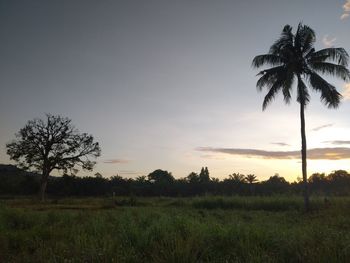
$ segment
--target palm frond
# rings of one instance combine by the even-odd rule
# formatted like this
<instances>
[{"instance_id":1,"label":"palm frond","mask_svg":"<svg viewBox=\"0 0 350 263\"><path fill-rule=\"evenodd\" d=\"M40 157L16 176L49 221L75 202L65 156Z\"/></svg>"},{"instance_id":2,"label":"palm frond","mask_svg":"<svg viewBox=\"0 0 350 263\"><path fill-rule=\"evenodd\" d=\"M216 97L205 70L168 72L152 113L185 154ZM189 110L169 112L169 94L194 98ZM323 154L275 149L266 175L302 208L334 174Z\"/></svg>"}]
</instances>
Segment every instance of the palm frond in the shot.
<instances>
[{"instance_id":1,"label":"palm frond","mask_svg":"<svg viewBox=\"0 0 350 263\"><path fill-rule=\"evenodd\" d=\"M309 103L310 99L310 96L307 88L304 82L299 75L298 79L297 90L297 101L305 106Z\"/></svg>"},{"instance_id":2,"label":"palm frond","mask_svg":"<svg viewBox=\"0 0 350 263\"><path fill-rule=\"evenodd\" d=\"M279 54L281 50L287 48L291 48L293 45L294 40L294 36L292 32L292 28L290 25L286 25L283 29L281 35L279 39L275 41L275 42L270 48L269 53L272 54Z\"/></svg>"},{"instance_id":3,"label":"palm frond","mask_svg":"<svg viewBox=\"0 0 350 263\"><path fill-rule=\"evenodd\" d=\"M262 108L264 111L267 107L273 100L279 91L282 87L282 83L280 81L276 81L272 87L270 88L268 92L264 98L263 105L262 104Z\"/></svg>"},{"instance_id":4,"label":"palm frond","mask_svg":"<svg viewBox=\"0 0 350 263\"><path fill-rule=\"evenodd\" d=\"M259 79L255 87L260 91L265 87L269 90L264 99L263 106L264 111L268 105L275 97L278 92L282 91L285 103L289 103L291 99L291 90L297 76L297 101L305 105L309 104L310 96L309 91L305 83L307 80L313 89L321 93L321 101L329 107L336 107L340 104L341 95L335 88L321 77L317 74L324 74L337 77L345 81L350 81L350 72L347 67L349 59L349 54L342 48L328 48L317 51L316 52L314 46L316 39L315 32L309 27L300 23L294 36L292 31L292 27L288 25L285 26L280 36L269 49L269 53L257 56L253 60L251 65L255 68L259 68L265 65L273 67L259 72Z\"/></svg>"},{"instance_id":5,"label":"palm frond","mask_svg":"<svg viewBox=\"0 0 350 263\"><path fill-rule=\"evenodd\" d=\"M309 66L315 71L324 74L329 74L329 75L338 77L345 81L346 81L350 80L350 73L348 69L344 66L336 64L334 64L326 62L312 62L314 63L309 63Z\"/></svg>"},{"instance_id":6,"label":"palm frond","mask_svg":"<svg viewBox=\"0 0 350 263\"><path fill-rule=\"evenodd\" d=\"M347 67L348 65L349 58L349 54L346 52L344 48L326 48L313 53L310 55L309 60L311 62L323 62L329 60L329 61L333 61L342 66Z\"/></svg>"},{"instance_id":7,"label":"palm frond","mask_svg":"<svg viewBox=\"0 0 350 263\"><path fill-rule=\"evenodd\" d=\"M321 101L329 108L336 108L339 106L342 96L336 89L336 88L325 80L315 72L310 72L309 76L309 82L313 89L321 93Z\"/></svg>"},{"instance_id":8,"label":"palm frond","mask_svg":"<svg viewBox=\"0 0 350 263\"><path fill-rule=\"evenodd\" d=\"M258 76L259 75L261 75L260 79L257 82L256 87L260 92L265 85L267 88L271 88L276 81L278 79L285 75L283 72L284 70L285 72L285 68L281 66L279 66L277 67L272 68L259 72Z\"/></svg>"},{"instance_id":9,"label":"palm frond","mask_svg":"<svg viewBox=\"0 0 350 263\"><path fill-rule=\"evenodd\" d=\"M285 103L289 104L291 99L291 94L290 92L292 88L294 81L294 73L292 71L288 70L286 70L286 74L284 78L284 81L282 91Z\"/></svg>"},{"instance_id":10,"label":"palm frond","mask_svg":"<svg viewBox=\"0 0 350 263\"><path fill-rule=\"evenodd\" d=\"M303 23L299 23L297 31L295 37L294 47L302 54L305 54L309 52L313 47L316 40L316 36L314 30L309 27L306 25L301 24Z\"/></svg>"},{"instance_id":11,"label":"palm frond","mask_svg":"<svg viewBox=\"0 0 350 263\"><path fill-rule=\"evenodd\" d=\"M275 66L283 64L285 61L286 60L282 57L277 55L271 54L262 54L264 55L259 55L254 58L252 64L252 65L254 68L258 68L264 65Z\"/></svg>"}]
</instances>

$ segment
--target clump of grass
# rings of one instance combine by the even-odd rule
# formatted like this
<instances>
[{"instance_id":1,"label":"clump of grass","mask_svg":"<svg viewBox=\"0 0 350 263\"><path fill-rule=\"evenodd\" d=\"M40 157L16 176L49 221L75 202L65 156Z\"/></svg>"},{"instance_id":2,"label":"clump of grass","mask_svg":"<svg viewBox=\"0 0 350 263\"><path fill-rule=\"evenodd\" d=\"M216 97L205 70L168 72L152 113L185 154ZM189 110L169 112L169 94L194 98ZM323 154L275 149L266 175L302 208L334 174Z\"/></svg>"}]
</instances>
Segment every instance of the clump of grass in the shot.
<instances>
[{"instance_id":1,"label":"clump of grass","mask_svg":"<svg viewBox=\"0 0 350 263\"><path fill-rule=\"evenodd\" d=\"M137 200L135 197L132 196L127 198L116 200L115 199L114 204L117 206L129 206L127 207L141 206L145 205L145 204Z\"/></svg>"},{"instance_id":2,"label":"clump of grass","mask_svg":"<svg viewBox=\"0 0 350 263\"><path fill-rule=\"evenodd\" d=\"M280 211L296 210L303 211L303 202L302 198L298 197L272 196L274 197L201 197L193 199L192 203L192 207L202 209L227 209L250 210ZM320 209L323 205L321 199L312 200L311 204L314 209Z\"/></svg>"}]
</instances>

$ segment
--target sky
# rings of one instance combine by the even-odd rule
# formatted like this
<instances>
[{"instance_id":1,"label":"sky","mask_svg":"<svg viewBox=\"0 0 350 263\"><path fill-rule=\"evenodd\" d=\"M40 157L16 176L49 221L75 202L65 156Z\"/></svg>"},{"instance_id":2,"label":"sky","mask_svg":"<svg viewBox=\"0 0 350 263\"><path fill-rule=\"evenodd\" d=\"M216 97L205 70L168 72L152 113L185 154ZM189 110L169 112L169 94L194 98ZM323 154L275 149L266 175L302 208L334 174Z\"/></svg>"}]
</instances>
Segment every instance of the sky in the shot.
<instances>
[{"instance_id":1,"label":"sky","mask_svg":"<svg viewBox=\"0 0 350 263\"><path fill-rule=\"evenodd\" d=\"M159 0L51 0L0 0L0 163L13 163L6 154L6 143L15 138L14 134L31 119L45 117L45 113L58 114L70 118L80 131L92 134L101 146L102 152L92 173L81 172L77 175L91 175L98 172L107 177L115 175L130 177L146 175L156 169L169 170L176 178L185 177L192 171L199 172L202 167L207 166L211 176L222 179L233 173L254 174L262 181L277 173L292 182L301 176L299 107L294 96L291 105L284 105L281 95L263 112L262 105L265 91L258 93L255 86L258 72L250 66L254 56L266 53L286 24L296 27L300 21L313 28L317 35L316 50L331 46L343 47L350 53L350 1L311 0L307 1L273 0L179 0L175 1ZM306 111L306 129L309 152L308 173L319 172L328 173L337 169L350 170L350 84L326 77L345 96L338 110L330 110L320 103L319 94L314 93Z\"/></svg>"}]
</instances>

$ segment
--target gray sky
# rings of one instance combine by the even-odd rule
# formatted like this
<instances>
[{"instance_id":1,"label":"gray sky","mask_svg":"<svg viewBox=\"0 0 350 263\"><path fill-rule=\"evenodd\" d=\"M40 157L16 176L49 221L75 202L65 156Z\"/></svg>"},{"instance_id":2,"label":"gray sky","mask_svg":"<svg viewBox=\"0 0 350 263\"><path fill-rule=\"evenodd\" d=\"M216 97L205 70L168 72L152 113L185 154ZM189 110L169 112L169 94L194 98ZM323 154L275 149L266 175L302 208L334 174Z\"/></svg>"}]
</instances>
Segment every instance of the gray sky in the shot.
<instances>
[{"instance_id":1,"label":"gray sky","mask_svg":"<svg viewBox=\"0 0 350 263\"><path fill-rule=\"evenodd\" d=\"M69 117L81 131L93 134L100 143L103 151L95 170L106 176L118 174L125 176L145 175L158 168L170 171L177 177L187 176L191 171L199 171L202 166L208 166L212 176L223 178L232 172L255 173L262 180L277 172L291 180L300 175L298 159L276 159L228 151L219 149L257 149L265 151L297 151L300 147L298 105L294 102L287 107L279 96L264 113L261 108L264 93L257 93L255 86L257 71L251 68L251 61L255 55L266 53L269 47L279 35L284 25L289 24L295 27L301 21L314 29L318 38L316 46L319 50L327 45L341 46L350 51L350 16L350 2L322 0L304 1L277 0L215 1L208 0L158 1L141 0L109 1L105 0L33 1L0 0L0 90L0 163L11 163L6 154L5 145L27 121L36 117L43 117L45 113L59 114ZM311 103L307 110L308 147L313 148L336 147L331 141L349 141L350 88L346 89L344 83L329 79L344 93L345 99L338 110L329 110L319 103L319 94L313 94ZM350 169L348 155L337 160L310 160L309 165L310 171L328 172L335 169Z\"/></svg>"}]
</instances>

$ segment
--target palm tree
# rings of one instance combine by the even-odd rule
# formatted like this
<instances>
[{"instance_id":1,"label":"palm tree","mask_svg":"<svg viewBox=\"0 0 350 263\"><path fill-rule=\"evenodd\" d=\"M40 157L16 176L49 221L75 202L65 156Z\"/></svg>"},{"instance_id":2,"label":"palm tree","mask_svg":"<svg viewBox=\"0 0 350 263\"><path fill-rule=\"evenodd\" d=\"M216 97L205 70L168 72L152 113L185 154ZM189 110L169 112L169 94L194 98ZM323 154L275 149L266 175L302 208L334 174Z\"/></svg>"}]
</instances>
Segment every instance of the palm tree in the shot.
<instances>
[{"instance_id":1,"label":"palm tree","mask_svg":"<svg viewBox=\"0 0 350 263\"><path fill-rule=\"evenodd\" d=\"M249 174L245 176L245 179L249 184L253 184L258 181L256 176L253 174Z\"/></svg>"},{"instance_id":2,"label":"palm tree","mask_svg":"<svg viewBox=\"0 0 350 263\"><path fill-rule=\"evenodd\" d=\"M280 37L270 48L269 52L255 57L253 61L253 67L258 68L265 66L271 66L271 68L261 71L258 75L260 77L256 85L260 92L264 86L268 91L264 99L262 107L264 111L269 103L274 99L278 92L282 92L285 102L289 103L291 99L291 91L294 83L296 80L297 96L297 101L300 105L301 134L302 150L301 148L302 164L302 170L304 190L304 199L305 209L309 211L309 198L307 180L307 160L305 126L305 119L304 110L310 99L307 83L314 90L320 93L321 101L329 108L337 108L342 97L335 87L319 75L320 73L338 77L345 81L350 80L350 74L347 68L349 56L347 52L342 48L327 48L317 51L315 50L314 45L316 38L314 31L309 27L300 23L295 34L293 34L291 26L287 25L284 27Z\"/></svg>"},{"instance_id":3,"label":"palm tree","mask_svg":"<svg viewBox=\"0 0 350 263\"><path fill-rule=\"evenodd\" d=\"M256 183L258 181L256 176L253 174L249 174L245 176L246 183L247 181L249 184L250 194L253 195L254 193L254 183Z\"/></svg>"},{"instance_id":4,"label":"palm tree","mask_svg":"<svg viewBox=\"0 0 350 263\"><path fill-rule=\"evenodd\" d=\"M230 180L235 183L238 184L242 184L246 182L246 179L244 175L239 173L234 173L231 175L229 175L229 180Z\"/></svg>"}]
</instances>

